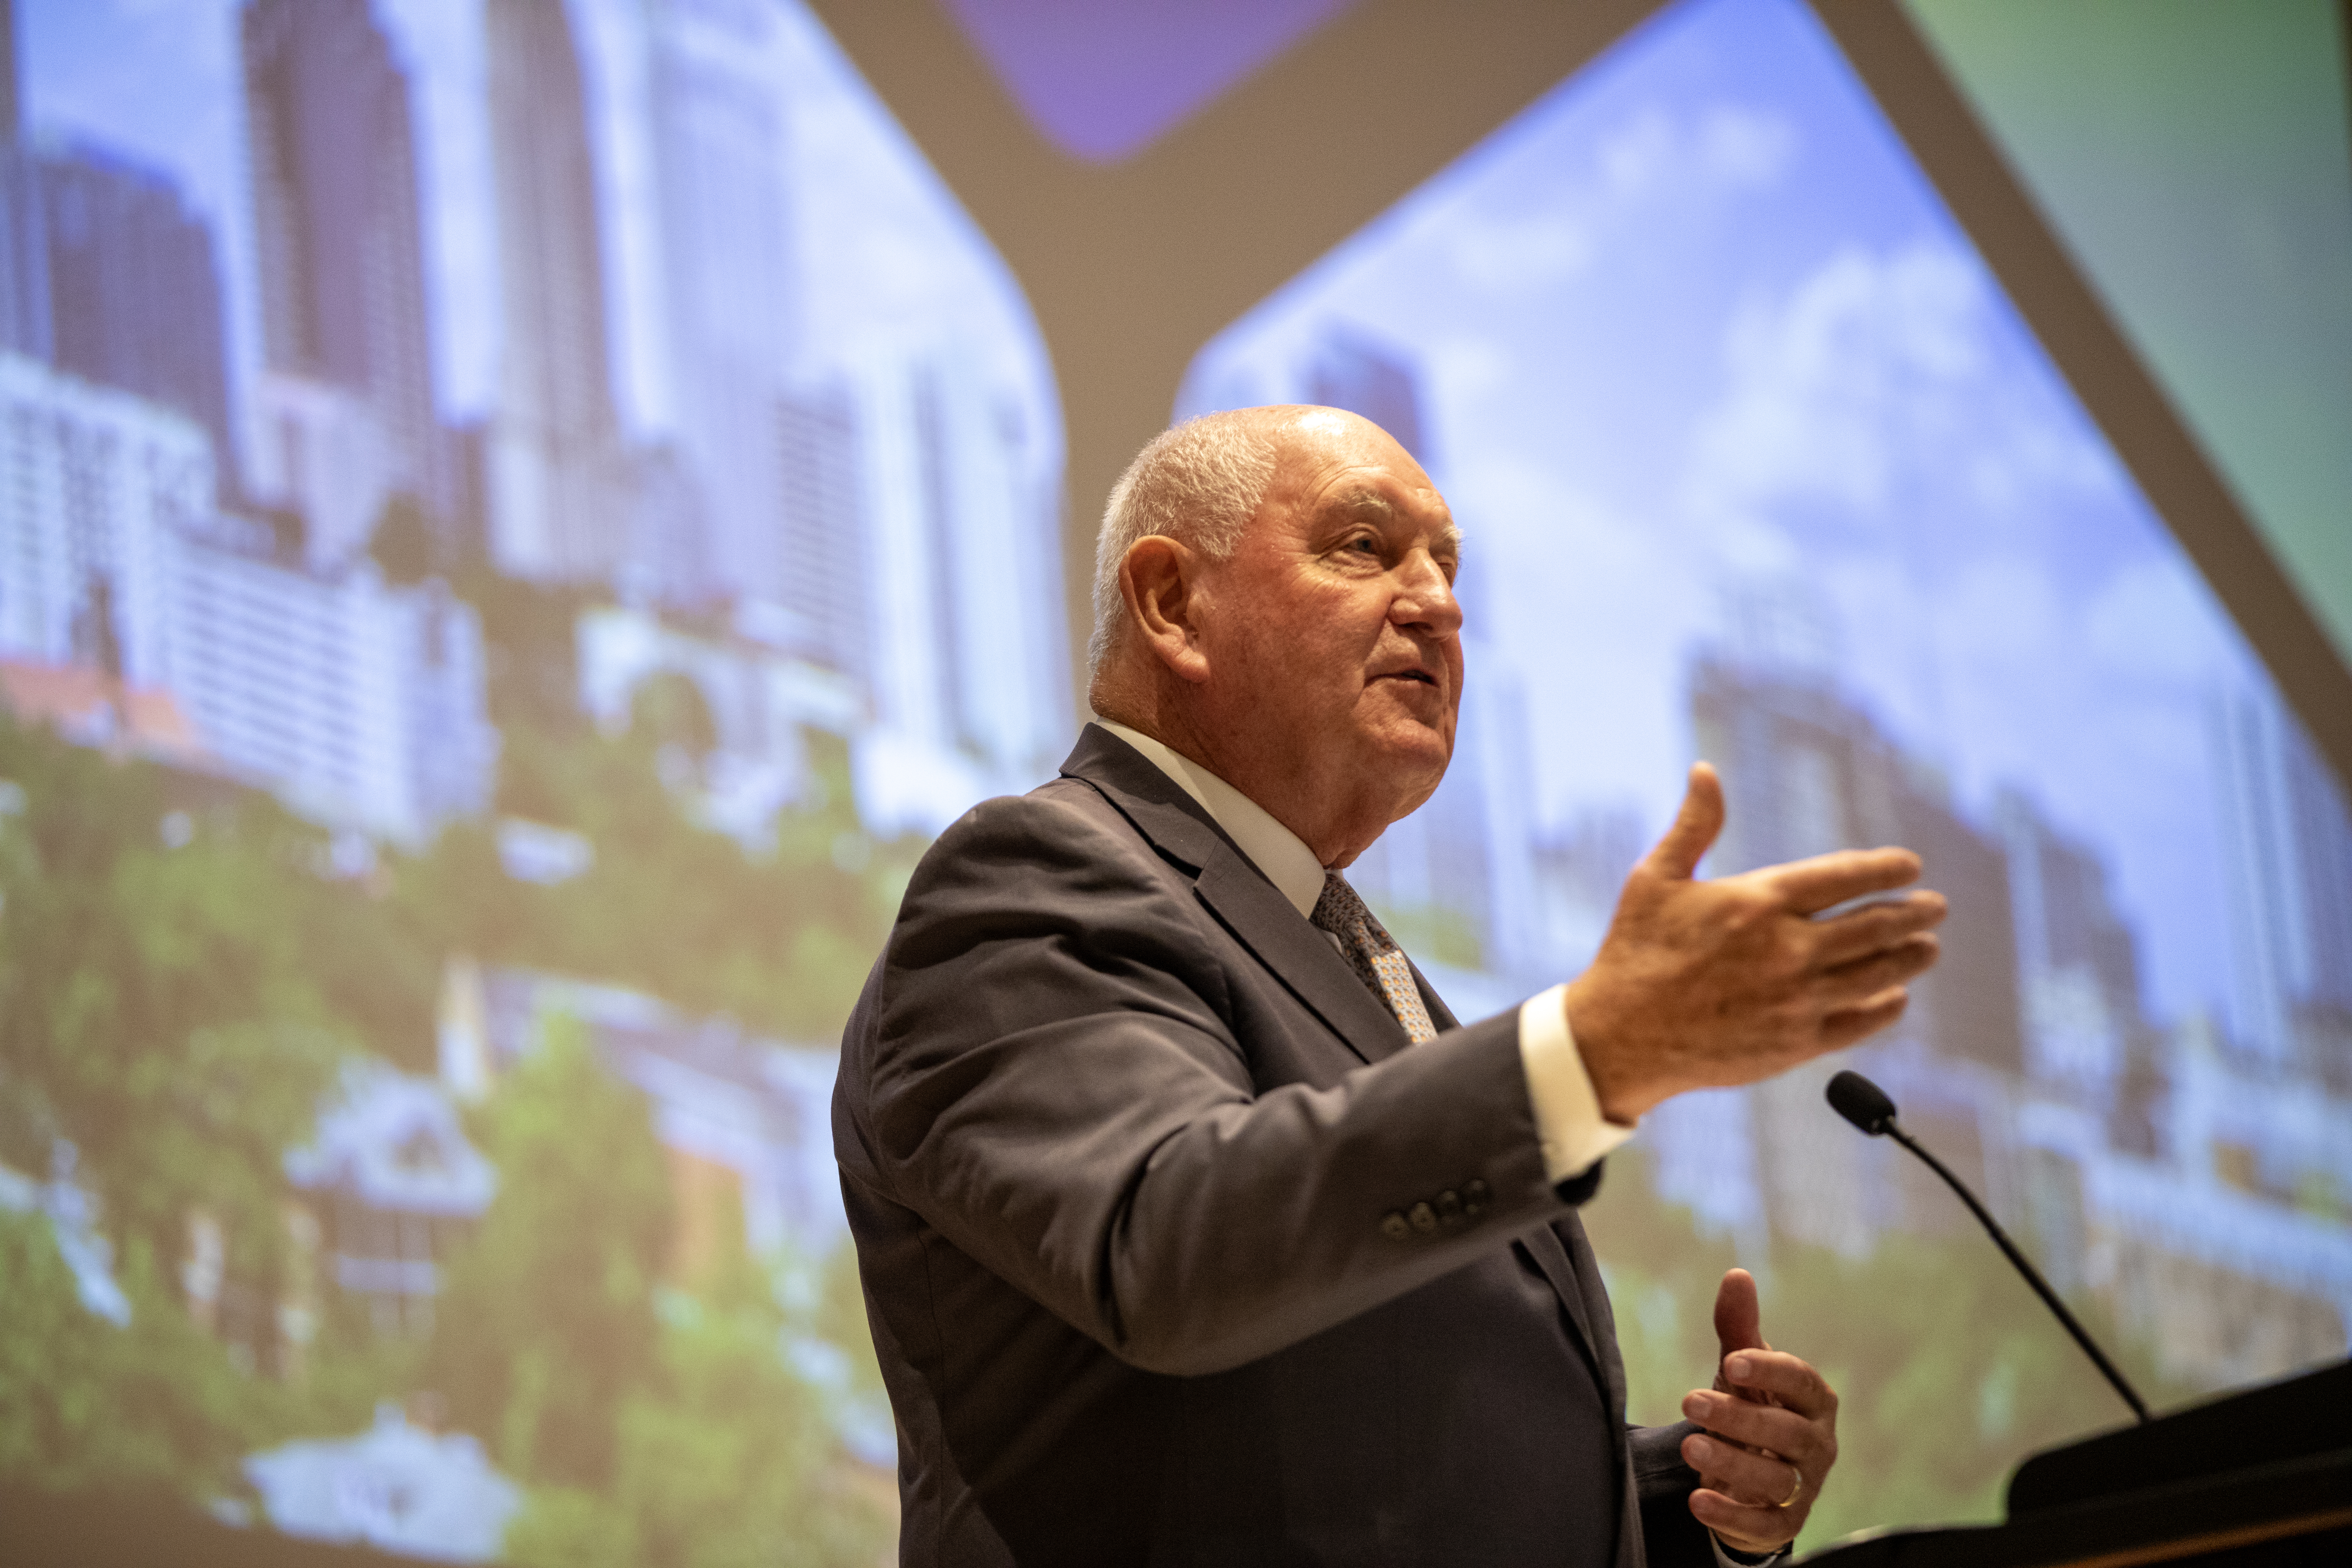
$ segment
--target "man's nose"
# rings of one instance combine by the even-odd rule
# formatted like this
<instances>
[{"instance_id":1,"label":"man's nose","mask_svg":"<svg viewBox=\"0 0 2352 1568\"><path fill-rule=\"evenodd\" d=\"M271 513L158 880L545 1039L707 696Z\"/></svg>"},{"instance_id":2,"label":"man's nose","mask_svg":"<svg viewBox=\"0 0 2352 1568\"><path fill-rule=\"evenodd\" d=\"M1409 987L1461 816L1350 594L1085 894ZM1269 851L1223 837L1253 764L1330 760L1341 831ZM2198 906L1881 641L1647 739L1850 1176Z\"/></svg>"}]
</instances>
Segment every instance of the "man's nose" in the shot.
<instances>
[{"instance_id":1,"label":"man's nose","mask_svg":"<svg viewBox=\"0 0 2352 1568\"><path fill-rule=\"evenodd\" d=\"M1463 623L1463 611L1443 568L1426 550L1414 550L1398 566L1399 591L1391 605L1391 619L1402 626L1423 626L1443 637L1457 633Z\"/></svg>"}]
</instances>

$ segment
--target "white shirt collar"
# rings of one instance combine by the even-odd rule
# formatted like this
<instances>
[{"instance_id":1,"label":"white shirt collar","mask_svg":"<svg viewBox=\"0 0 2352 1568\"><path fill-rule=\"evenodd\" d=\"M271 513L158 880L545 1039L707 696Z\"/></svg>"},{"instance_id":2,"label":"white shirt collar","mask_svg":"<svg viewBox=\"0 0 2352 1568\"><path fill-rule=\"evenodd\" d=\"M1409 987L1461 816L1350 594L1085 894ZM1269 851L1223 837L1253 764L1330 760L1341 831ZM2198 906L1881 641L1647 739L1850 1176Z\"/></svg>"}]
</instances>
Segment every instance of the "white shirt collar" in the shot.
<instances>
[{"instance_id":1,"label":"white shirt collar","mask_svg":"<svg viewBox=\"0 0 2352 1568\"><path fill-rule=\"evenodd\" d=\"M1312 850L1264 808L1204 767L1151 737L1111 721L1097 719L1094 721L1131 746L1182 787L1304 916L1310 916L1323 891L1326 872Z\"/></svg>"}]
</instances>

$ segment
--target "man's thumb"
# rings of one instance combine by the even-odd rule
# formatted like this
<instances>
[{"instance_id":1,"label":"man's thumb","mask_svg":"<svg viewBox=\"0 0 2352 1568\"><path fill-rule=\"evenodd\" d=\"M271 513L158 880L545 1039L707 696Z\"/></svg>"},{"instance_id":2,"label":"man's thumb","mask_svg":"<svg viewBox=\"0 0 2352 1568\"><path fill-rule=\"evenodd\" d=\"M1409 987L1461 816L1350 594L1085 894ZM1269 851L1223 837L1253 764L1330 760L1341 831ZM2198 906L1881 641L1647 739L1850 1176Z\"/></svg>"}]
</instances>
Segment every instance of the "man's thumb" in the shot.
<instances>
[{"instance_id":1,"label":"man's thumb","mask_svg":"<svg viewBox=\"0 0 2352 1568\"><path fill-rule=\"evenodd\" d=\"M1733 1268L1727 1273L1719 1288L1714 1311L1714 1325L1724 1357L1741 1350L1769 1348L1761 1335L1759 1296L1753 1277L1744 1269Z\"/></svg>"},{"instance_id":2,"label":"man's thumb","mask_svg":"<svg viewBox=\"0 0 2352 1568\"><path fill-rule=\"evenodd\" d=\"M1702 761L1693 765L1684 800L1674 824L1647 858L1648 868L1656 874L1675 879L1689 879L1721 830L1726 813L1720 780L1710 764Z\"/></svg>"}]
</instances>

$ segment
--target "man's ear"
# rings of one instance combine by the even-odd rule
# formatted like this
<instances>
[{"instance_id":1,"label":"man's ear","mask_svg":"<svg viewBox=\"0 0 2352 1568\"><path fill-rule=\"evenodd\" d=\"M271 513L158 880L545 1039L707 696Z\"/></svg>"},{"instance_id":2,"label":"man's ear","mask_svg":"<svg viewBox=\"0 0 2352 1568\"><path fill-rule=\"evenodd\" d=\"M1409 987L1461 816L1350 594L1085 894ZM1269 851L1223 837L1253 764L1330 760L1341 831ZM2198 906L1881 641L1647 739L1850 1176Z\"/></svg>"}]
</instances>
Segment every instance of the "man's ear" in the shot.
<instances>
[{"instance_id":1,"label":"man's ear","mask_svg":"<svg viewBox=\"0 0 2352 1568\"><path fill-rule=\"evenodd\" d=\"M1142 639L1160 662L1180 678L1195 685L1209 679L1210 668L1195 620L1201 557L1187 545L1165 536L1149 535L1132 543L1120 563L1119 586L1130 617Z\"/></svg>"}]
</instances>

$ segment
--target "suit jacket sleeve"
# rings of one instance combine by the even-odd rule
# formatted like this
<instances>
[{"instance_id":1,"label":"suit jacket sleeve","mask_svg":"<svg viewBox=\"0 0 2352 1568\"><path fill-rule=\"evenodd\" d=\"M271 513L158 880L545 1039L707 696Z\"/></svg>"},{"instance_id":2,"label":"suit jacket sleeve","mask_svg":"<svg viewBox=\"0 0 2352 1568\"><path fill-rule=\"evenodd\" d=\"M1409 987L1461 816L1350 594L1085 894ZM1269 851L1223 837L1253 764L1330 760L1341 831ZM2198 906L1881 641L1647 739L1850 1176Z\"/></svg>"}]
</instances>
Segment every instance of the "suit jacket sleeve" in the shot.
<instances>
[{"instance_id":1,"label":"suit jacket sleeve","mask_svg":"<svg viewBox=\"0 0 2352 1568\"><path fill-rule=\"evenodd\" d=\"M1718 1568L1713 1536L1689 1510L1688 1499L1700 1479L1681 1457L1681 1442L1698 1429L1685 1420L1658 1427L1628 1427L1629 1445L1648 1562L1654 1568Z\"/></svg>"},{"instance_id":2,"label":"suit jacket sleeve","mask_svg":"<svg viewBox=\"0 0 2352 1568\"><path fill-rule=\"evenodd\" d=\"M866 999L865 1093L849 1116L865 1176L966 1252L1131 1365L1181 1375L1218 1372L1270 1353L1429 1281L1564 1212L1545 1174L1511 1015L1473 1026L1321 1083L1257 1088L1228 989L1236 942L1143 842L1051 793L984 804L949 830L919 868ZM1382 1228L1388 1215L1475 1180L1489 1193L1482 1214L1399 1238Z\"/></svg>"}]
</instances>

